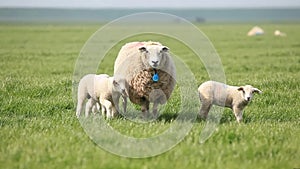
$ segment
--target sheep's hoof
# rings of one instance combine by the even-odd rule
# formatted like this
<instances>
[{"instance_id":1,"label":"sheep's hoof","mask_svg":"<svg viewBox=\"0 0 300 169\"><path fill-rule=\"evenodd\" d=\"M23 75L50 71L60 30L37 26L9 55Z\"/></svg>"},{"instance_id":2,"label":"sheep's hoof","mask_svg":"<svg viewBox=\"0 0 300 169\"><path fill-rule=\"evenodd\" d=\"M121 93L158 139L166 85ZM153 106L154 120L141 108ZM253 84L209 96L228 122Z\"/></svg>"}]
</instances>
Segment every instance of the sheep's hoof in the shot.
<instances>
[{"instance_id":1,"label":"sheep's hoof","mask_svg":"<svg viewBox=\"0 0 300 169\"><path fill-rule=\"evenodd\" d=\"M157 110L153 110L152 117L153 119L157 119L158 117L158 111Z\"/></svg>"},{"instance_id":2,"label":"sheep's hoof","mask_svg":"<svg viewBox=\"0 0 300 169\"><path fill-rule=\"evenodd\" d=\"M203 114L199 114L198 117L200 120L206 120L207 119L207 115Z\"/></svg>"},{"instance_id":3,"label":"sheep's hoof","mask_svg":"<svg viewBox=\"0 0 300 169\"><path fill-rule=\"evenodd\" d=\"M240 125L242 123L243 119L237 119L237 121Z\"/></svg>"},{"instance_id":4,"label":"sheep's hoof","mask_svg":"<svg viewBox=\"0 0 300 169\"><path fill-rule=\"evenodd\" d=\"M151 113L150 114L148 110L147 112L143 112L141 118L143 121L148 122L156 120L158 117L158 116Z\"/></svg>"},{"instance_id":5,"label":"sheep's hoof","mask_svg":"<svg viewBox=\"0 0 300 169\"><path fill-rule=\"evenodd\" d=\"M122 114L120 113L115 113L113 116L113 118L121 118L122 116Z\"/></svg>"}]
</instances>

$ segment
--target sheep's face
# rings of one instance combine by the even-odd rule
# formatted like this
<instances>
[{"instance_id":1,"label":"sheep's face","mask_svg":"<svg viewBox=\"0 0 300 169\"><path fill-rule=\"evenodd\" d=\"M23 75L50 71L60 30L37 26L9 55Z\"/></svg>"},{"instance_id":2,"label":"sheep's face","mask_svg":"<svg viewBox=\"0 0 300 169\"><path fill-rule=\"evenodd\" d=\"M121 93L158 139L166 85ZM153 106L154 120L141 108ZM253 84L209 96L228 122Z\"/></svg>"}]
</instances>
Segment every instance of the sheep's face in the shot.
<instances>
[{"instance_id":1,"label":"sheep's face","mask_svg":"<svg viewBox=\"0 0 300 169\"><path fill-rule=\"evenodd\" d=\"M126 86L127 86L126 84L126 80L124 79L114 79L113 82L114 91L118 92L124 97L128 97L128 94Z\"/></svg>"},{"instance_id":2,"label":"sheep's face","mask_svg":"<svg viewBox=\"0 0 300 169\"><path fill-rule=\"evenodd\" d=\"M142 60L144 64L144 65L148 65L153 68L156 69L160 69L164 65L167 58L166 54L168 51L169 50L168 47L164 46L156 45L151 45L147 46L143 46L139 48L139 49L142 54Z\"/></svg>"},{"instance_id":3,"label":"sheep's face","mask_svg":"<svg viewBox=\"0 0 300 169\"><path fill-rule=\"evenodd\" d=\"M244 100L248 102L250 102L252 100L253 96L254 93L258 93L260 94L263 92L259 90L260 89L254 88L254 87L250 85L245 85L247 86L242 86L237 89L238 90L242 92Z\"/></svg>"}]
</instances>

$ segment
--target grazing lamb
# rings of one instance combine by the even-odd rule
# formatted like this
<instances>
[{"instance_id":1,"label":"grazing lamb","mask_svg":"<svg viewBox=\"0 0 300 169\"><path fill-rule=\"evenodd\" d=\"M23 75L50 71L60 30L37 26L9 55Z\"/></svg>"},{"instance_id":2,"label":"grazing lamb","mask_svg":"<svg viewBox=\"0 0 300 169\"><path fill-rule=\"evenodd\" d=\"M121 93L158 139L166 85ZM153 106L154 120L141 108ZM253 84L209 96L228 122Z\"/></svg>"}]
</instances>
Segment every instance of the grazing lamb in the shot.
<instances>
[{"instance_id":1,"label":"grazing lamb","mask_svg":"<svg viewBox=\"0 0 300 169\"><path fill-rule=\"evenodd\" d=\"M127 95L126 83L124 78L109 77L108 75L104 74L99 75L91 74L86 75L80 80L78 88L78 102L77 106L76 115L79 118L82 108L85 99L88 99L87 104L86 102L85 116L88 117L91 110L95 112L97 108L97 104L101 105L102 115L105 115L106 111L106 117L109 118L113 117L118 114L119 109L118 104L119 106L119 99L122 95L123 103L123 108L126 112L127 99L128 93Z\"/></svg>"},{"instance_id":2,"label":"grazing lamb","mask_svg":"<svg viewBox=\"0 0 300 169\"><path fill-rule=\"evenodd\" d=\"M241 86L239 87L235 86L231 86L221 83L213 81L208 81L201 84L198 89L199 94L202 105L200 111L200 116L204 118L207 118L208 113L210 109L213 104L216 105L224 107L228 107L232 109L235 116L238 122L242 121L243 110L247 104L251 101L252 98L254 93L258 93L260 94L263 92L256 88L255 88L250 85Z\"/></svg>"},{"instance_id":3,"label":"grazing lamb","mask_svg":"<svg viewBox=\"0 0 300 169\"><path fill-rule=\"evenodd\" d=\"M126 80L129 86L128 94L129 94L130 101L136 104L141 105L141 109L144 115L145 116L149 114L149 108L150 102L153 103L153 114L156 118L157 112L158 104L165 104L170 97L176 84L175 77L176 79L176 72L174 63L169 53L168 47L164 46L158 42L133 42L125 44L121 49L116 59L114 67L114 75L126 77Z\"/></svg>"}]
</instances>

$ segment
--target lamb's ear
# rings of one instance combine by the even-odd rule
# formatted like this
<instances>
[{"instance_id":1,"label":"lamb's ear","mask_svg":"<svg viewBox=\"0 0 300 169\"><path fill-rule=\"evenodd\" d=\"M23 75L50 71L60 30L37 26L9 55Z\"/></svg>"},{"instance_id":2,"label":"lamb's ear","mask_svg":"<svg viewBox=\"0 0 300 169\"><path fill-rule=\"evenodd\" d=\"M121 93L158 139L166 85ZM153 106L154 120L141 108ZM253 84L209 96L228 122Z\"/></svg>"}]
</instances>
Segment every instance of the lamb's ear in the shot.
<instances>
[{"instance_id":1,"label":"lamb's ear","mask_svg":"<svg viewBox=\"0 0 300 169\"><path fill-rule=\"evenodd\" d=\"M236 90L240 91L244 91L244 90L243 86L241 86Z\"/></svg>"},{"instance_id":2,"label":"lamb's ear","mask_svg":"<svg viewBox=\"0 0 300 169\"><path fill-rule=\"evenodd\" d=\"M253 88L253 93L256 93L261 94L262 92L262 91L256 88Z\"/></svg>"},{"instance_id":3,"label":"lamb's ear","mask_svg":"<svg viewBox=\"0 0 300 169\"><path fill-rule=\"evenodd\" d=\"M147 51L146 47L144 46L143 46L139 48L140 52L144 52Z\"/></svg>"},{"instance_id":4,"label":"lamb's ear","mask_svg":"<svg viewBox=\"0 0 300 169\"><path fill-rule=\"evenodd\" d=\"M118 82L115 80L113 80L113 85L116 86L118 85Z\"/></svg>"},{"instance_id":5,"label":"lamb's ear","mask_svg":"<svg viewBox=\"0 0 300 169\"><path fill-rule=\"evenodd\" d=\"M169 48L165 46L163 46L161 50L163 52L168 52L169 50Z\"/></svg>"}]
</instances>

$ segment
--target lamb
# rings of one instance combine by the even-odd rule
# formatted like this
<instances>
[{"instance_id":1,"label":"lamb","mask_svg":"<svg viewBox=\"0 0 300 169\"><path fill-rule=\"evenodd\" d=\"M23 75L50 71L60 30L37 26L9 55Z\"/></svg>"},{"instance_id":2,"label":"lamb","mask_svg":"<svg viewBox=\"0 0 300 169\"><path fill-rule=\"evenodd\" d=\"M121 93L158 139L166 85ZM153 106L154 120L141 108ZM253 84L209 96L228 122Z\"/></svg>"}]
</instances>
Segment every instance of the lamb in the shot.
<instances>
[{"instance_id":1,"label":"lamb","mask_svg":"<svg viewBox=\"0 0 300 169\"><path fill-rule=\"evenodd\" d=\"M216 105L224 107L224 106L232 109L238 123L242 121L243 110L252 99L254 93L258 93L260 94L263 92L258 89L250 85L241 86L239 87L235 86L231 86L221 83L213 81L208 81L201 84L198 89L200 100L202 104L200 111L200 116L203 118L207 118L208 113L212 105Z\"/></svg>"},{"instance_id":2,"label":"lamb","mask_svg":"<svg viewBox=\"0 0 300 169\"><path fill-rule=\"evenodd\" d=\"M149 115L149 108L150 102L153 103L153 108L152 112L155 118L157 115L157 109L159 104L165 104L170 97L176 84L176 72L174 63L169 53L169 48L165 46L158 42L131 42L124 45L121 49L115 61L114 68L114 75L126 77L126 81L129 86L128 95L129 93L129 98L132 103L140 105L144 116Z\"/></svg>"},{"instance_id":3,"label":"lamb","mask_svg":"<svg viewBox=\"0 0 300 169\"><path fill-rule=\"evenodd\" d=\"M86 104L85 114L86 118L92 110L94 113L97 109L97 104L101 105L102 116L106 113L106 117L109 118L113 117L117 115L119 111L119 99L122 95L123 103L123 108L124 112L126 111L127 99L128 96L126 86L127 86L124 78L110 77L106 74L95 75L93 74L86 75L80 80L78 88L78 101L77 106L76 115L79 119L81 113L82 107L85 99L89 99Z\"/></svg>"}]
</instances>

